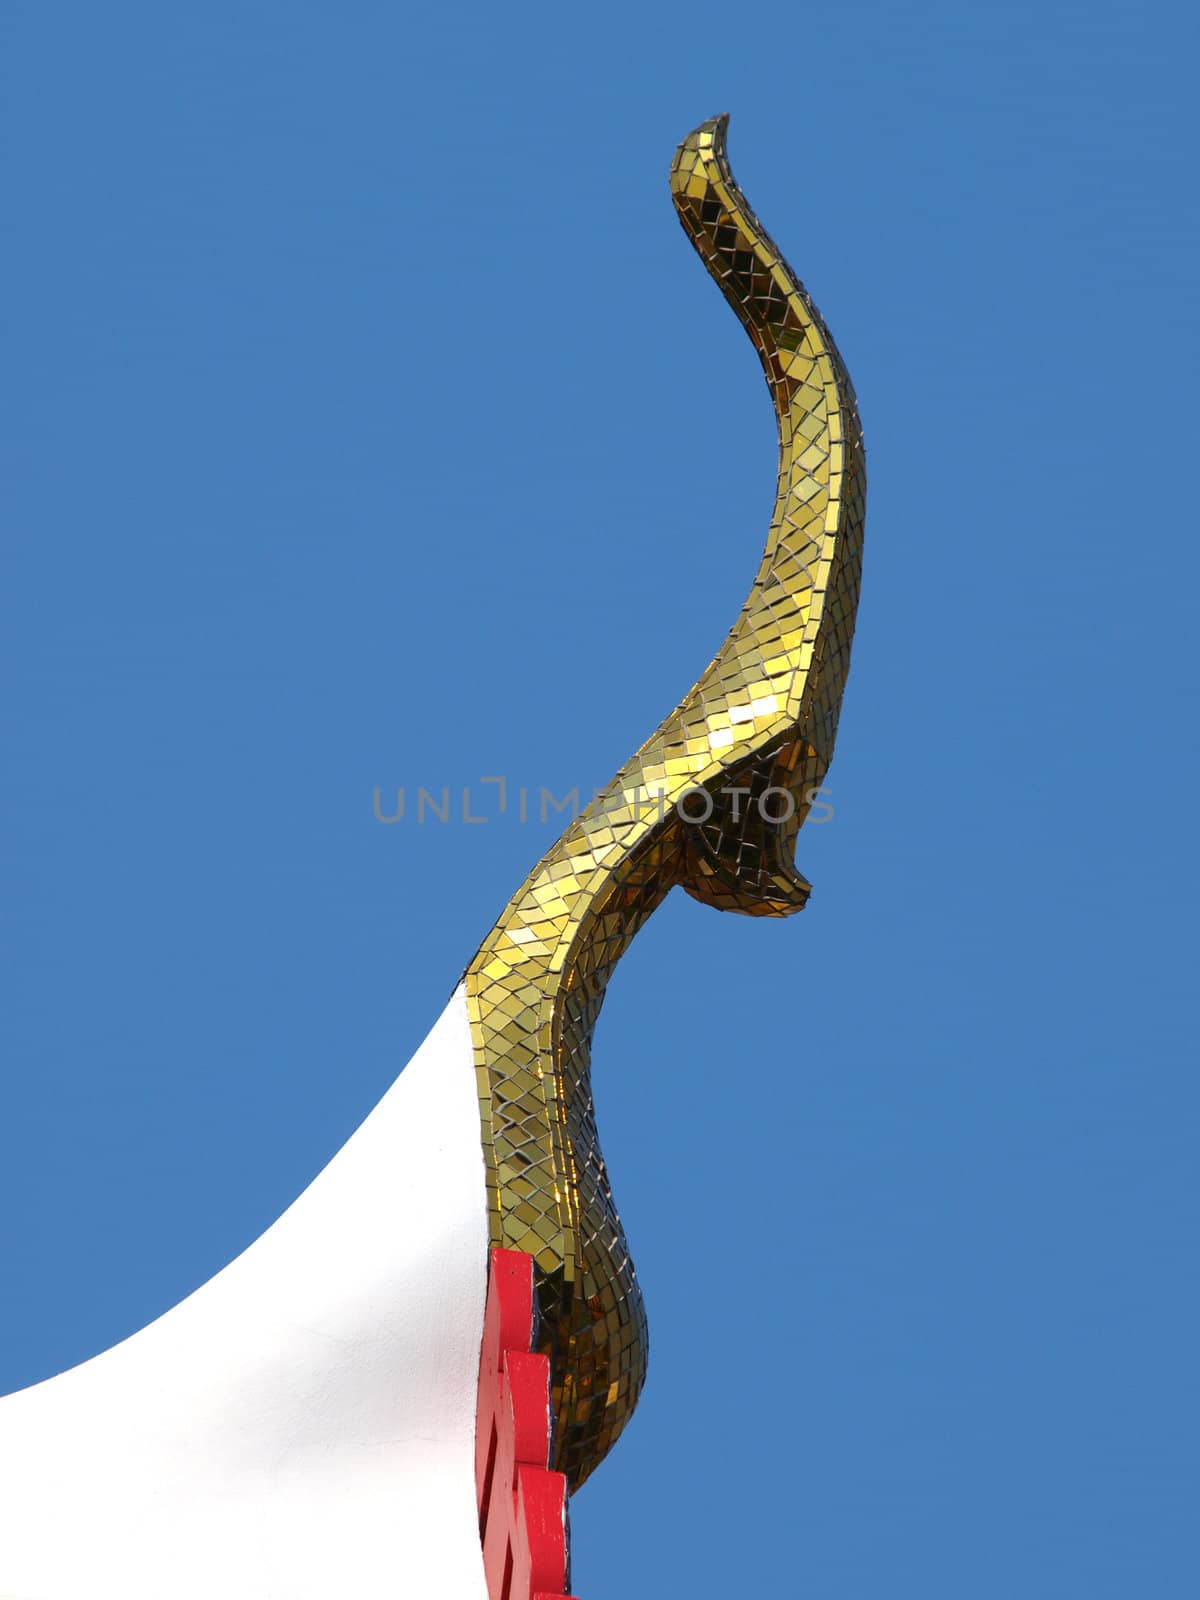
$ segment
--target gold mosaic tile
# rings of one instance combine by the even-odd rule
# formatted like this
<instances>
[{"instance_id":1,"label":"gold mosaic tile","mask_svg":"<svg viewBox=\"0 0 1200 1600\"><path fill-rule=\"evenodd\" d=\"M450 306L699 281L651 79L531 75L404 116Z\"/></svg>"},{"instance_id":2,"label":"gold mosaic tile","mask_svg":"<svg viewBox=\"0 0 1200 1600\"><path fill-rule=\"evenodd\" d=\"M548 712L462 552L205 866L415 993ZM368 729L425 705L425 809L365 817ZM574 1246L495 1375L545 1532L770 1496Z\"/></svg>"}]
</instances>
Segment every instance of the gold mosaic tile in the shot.
<instances>
[{"instance_id":1,"label":"gold mosaic tile","mask_svg":"<svg viewBox=\"0 0 1200 1600\"><path fill-rule=\"evenodd\" d=\"M810 888L791 861L795 837L830 760L848 664L860 574L865 492L862 440L852 387L829 333L804 289L758 221L732 178L724 153L726 118L708 121L681 142L671 168L671 190L684 229L758 350L777 415L780 447L778 495L766 548L747 601L717 656L685 699L535 867L482 945L466 975L487 1164L492 1243L531 1253L536 1261L542 1349L551 1357L556 1466L577 1488L607 1453L632 1413L644 1380L648 1338L642 1298L601 1155L589 1080L591 1036L610 974L640 926L675 884L714 908L781 917L802 908ZM650 570L630 602L652 618L656 602Z\"/></svg>"}]
</instances>

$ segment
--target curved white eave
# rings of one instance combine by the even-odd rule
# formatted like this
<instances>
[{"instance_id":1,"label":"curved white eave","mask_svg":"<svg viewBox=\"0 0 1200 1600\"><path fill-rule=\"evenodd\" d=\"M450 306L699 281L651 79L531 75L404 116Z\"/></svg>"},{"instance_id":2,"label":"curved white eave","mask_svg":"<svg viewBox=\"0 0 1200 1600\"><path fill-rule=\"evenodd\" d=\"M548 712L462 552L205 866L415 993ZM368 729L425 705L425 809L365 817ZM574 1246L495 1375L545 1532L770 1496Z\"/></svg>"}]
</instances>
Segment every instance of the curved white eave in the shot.
<instances>
[{"instance_id":1,"label":"curved white eave","mask_svg":"<svg viewBox=\"0 0 1200 1600\"><path fill-rule=\"evenodd\" d=\"M284 1216L210 1282L132 1338L63 1375L0 1400L0 1600L328 1600L337 1594L367 1600L435 1594L447 1600L486 1600L474 1502L474 1427L488 1247L485 1175L469 1025L461 986L406 1069L352 1138Z\"/></svg>"}]
</instances>

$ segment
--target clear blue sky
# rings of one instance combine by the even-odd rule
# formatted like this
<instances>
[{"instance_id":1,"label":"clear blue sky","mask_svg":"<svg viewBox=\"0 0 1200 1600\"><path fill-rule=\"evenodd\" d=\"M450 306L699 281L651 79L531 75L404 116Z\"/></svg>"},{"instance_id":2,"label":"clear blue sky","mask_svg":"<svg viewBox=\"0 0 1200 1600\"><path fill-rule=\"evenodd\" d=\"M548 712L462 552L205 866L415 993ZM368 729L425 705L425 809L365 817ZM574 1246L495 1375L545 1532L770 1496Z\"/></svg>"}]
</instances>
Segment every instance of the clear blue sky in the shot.
<instances>
[{"instance_id":1,"label":"clear blue sky","mask_svg":"<svg viewBox=\"0 0 1200 1600\"><path fill-rule=\"evenodd\" d=\"M773 494L773 421L755 356L675 224L665 178L675 141L705 116L729 110L735 171L834 327L861 394L871 477L866 586L832 789L835 817L800 840L812 904L791 923L751 923L672 897L626 957L598 1030L594 1070L605 1145L650 1306L653 1368L641 1411L613 1459L576 1501L576 1587L583 1598L765 1594L829 1600L1182 1600L1200 1592L1195 1003L1195 501L1197 12L1179 3L516 6L11 3L3 16L7 348L0 447L9 508L2 623L4 702L0 1389L38 1380L130 1333L217 1269L276 1216L364 1116L417 1044L476 945L556 826L375 823L373 787L601 784L692 682L731 622L755 567Z\"/></svg>"}]
</instances>

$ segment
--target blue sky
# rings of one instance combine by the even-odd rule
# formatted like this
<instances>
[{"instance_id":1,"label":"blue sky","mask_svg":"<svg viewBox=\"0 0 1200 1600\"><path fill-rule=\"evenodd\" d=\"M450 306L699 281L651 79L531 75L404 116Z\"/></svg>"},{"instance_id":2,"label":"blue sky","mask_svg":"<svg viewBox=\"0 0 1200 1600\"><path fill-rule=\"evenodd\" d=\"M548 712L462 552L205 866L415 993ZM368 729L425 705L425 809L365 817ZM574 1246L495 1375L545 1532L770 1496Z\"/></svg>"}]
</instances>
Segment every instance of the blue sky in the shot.
<instances>
[{"instance_id":1,"label":"blue sky","mask_svg":"<svg viewBox=\"0 0 1200 1600\"><path fill-rule=\"evenodd\" d=\"M14 3L3 8L7 376L0 441L12 530L0 603L8 777L2 793L4 936L0 1390L48 1376L134 1330L220 1267L278 1214L366 1114L409 1055L555 823L376 823L372 789L470 787L488 773L556 792L603 783L692 682L726 631L752 577L774 492L772 415L753 353L676 226L665 176L678 137L723 110L738 178L834 327L860 393L871 472L866 580L827 823L802 835L797 862L816 887L807 912L785 925L724 917L672 896L626 956L597 1033L594 1074L606 1151L650 1306L653 1369L641 1410L611 1462L575 1501L575 1585L582 1597L764 1593L842 1600L1176 1600L1200 1584L1195 1011L1194 389L1196 374L1196 10L1176 4L654 5L559 8Z\"/></svg>"}]
</instances>

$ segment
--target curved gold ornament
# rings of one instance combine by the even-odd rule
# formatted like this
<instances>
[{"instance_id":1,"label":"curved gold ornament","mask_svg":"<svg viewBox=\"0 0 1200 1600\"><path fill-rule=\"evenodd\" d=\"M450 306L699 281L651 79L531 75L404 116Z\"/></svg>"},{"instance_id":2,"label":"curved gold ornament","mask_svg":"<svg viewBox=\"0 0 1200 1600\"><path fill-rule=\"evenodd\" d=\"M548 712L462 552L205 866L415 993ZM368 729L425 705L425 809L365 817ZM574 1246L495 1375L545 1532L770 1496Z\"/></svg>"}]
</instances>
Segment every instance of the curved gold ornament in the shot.
<instances>
[{"instance_id":1,"label":"curved gold ornament","mask_svg":"<svg viewBox=\"0 0 1200 1600\"><path fill-rule=\"evenodd\" d=\"M643 1302L600 1152L589 1080L591 1035L610 974L639 927L676 883L710 906L756 915L785 916L804 907L810 887L792 864L793 842L831 757L847 669L860 579L865 490L862 436L849 377L819 313L737 188L723 152L727 117L708 120L681 142L671 168L671 189L682 225L760 353L780 430L778 495L764 555L746 603L722 647L694 688L529 874L467 969L466 984L478 1079L493 1243L532 1254L537 1265L542 1348L551 1357L556 1466L576 1489L608 1452L632 1413L644 1379L648 1343Z\"/></svg>"}]
</instances>

